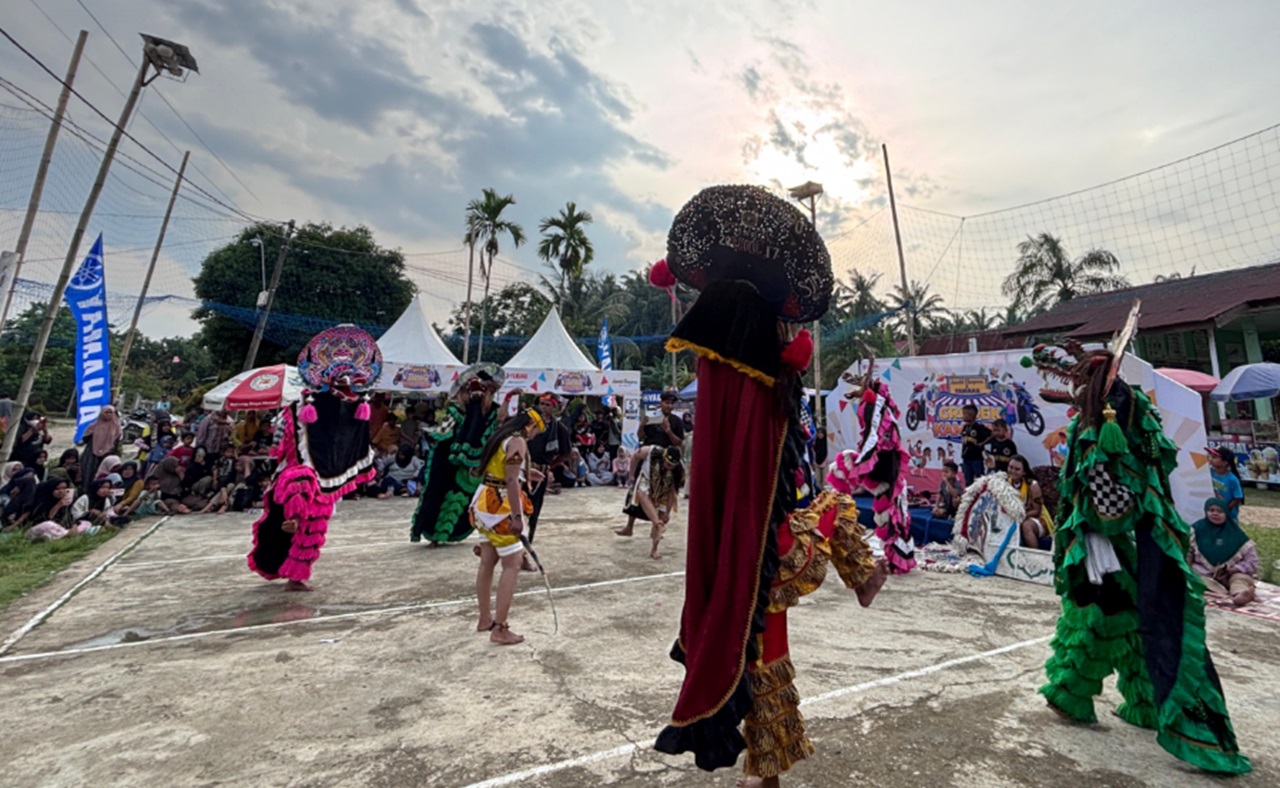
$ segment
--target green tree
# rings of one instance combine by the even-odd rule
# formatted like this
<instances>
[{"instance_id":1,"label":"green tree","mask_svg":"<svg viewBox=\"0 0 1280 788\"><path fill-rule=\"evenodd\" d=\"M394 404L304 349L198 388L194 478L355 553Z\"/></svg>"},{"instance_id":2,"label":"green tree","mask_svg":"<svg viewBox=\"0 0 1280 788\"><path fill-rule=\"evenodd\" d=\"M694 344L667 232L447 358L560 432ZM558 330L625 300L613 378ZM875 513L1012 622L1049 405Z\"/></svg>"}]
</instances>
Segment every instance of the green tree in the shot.
<instances>
[{"instance_id":1,"label":"green tree","mask_svg":"<svg viewBox=\"0 0 1280 788\"><path fill-rule=\"evenodd\" d=\"M468 310L466 303L455 307L448 321L449 330L445 340L460 350L466 334L466 321L469 312L473 336L479 333L482 312L487 314L490 343L489 360L498 363L505 363L519 348L521 344L505 341L509 338L528 338L537 330L552 307L552 300L534 285L524 282L518 282L506 286L486 297L480 305L482 310Z\"/></svg>"},{"instance_id":2,"label":"green tree","mask_svg":"<svg viewBox=\"0 0 1280 788\"><path fill-rule=\"evenodd\" d=\"M75 395L75 353L76 323L68 307L62 305L58 310L41 366L36 376L29 399L29 406L48 414L60 414L66 411ZM16 395L46 311L45 303L35 303L9 319L0 335L0 394L12 397Z\"/></svg>"},{"instance_id":3,"label":"green tree","mask_svg":"<svg viewBox=\"0 0 1280 788\"><path fill-rule=\"evenodd\" d=\"M500 239L503 234L509 236L514 246L519 247L525 240L524 230L519 224L502 218L502 213L510 206L515 204L514 195L499 196L493 188L484 188L481 199L471 201L467 207L467 233L464 240L471 246L479 245L482 251L481 267L484 280L484 299L488 298L494 259L500 250ZM482 302L479 346L476 361L483 359L484 333L487 315Z\"/></svg>"},{"instance_id":4,"label":"green tree","mask_svg":"<svg viewBox=\"0 0 1280 788\"><path fill-rule=\"evenodd\" d=\"M403 254L380 247L365 226L335 228L327 223L307 223L299 228L283 265L281 278L257 361L258 365L295 362L297 354L310 337L333 324L352 323L377 331L390 325L411 302L416 288L406 276ZM195 280L195 295L205 303L192 314L202 324L196 340L208 350L213 366L223 375L240 370L257 321L256 301L263 272L259 250L249 242L256 237L262 239L266 268L270 268L284 240L277 226L265 223L243 229L237 239L207 255Z\"/></svg>"},{"instance_id":5,"label":"green tree","mask_svg":"<svg viewBox=\"0 0 1280 788\"><path fill-rule=\"evenodd\" d=\"M1073 261L1061 241L1048 233L1043 232L1018 244L1018 256L1014 271L1003 281L1002 290L1005 295L1013 297L1015 305L1020 312L1029 315L1044 311L1059 303L1076 297L1128 287L1129 281L1116 273L1120 267L1119 259L1111 252L1101 249L1092 249Z\"/></svg>"},{"instance_id":6,"label":"green tree","mask_svg":"<svg viewBox=\"0 0 1280 788\"><path fill-rule=\"evenodd\" d=\"M593 216L588 211L579 211L573 201L568 201L557 216L544 218L538 227L543 236L537 251L538 256L549 264L557 267L560 275L560 290L563 298L566 293L566 281L581 278L584 268L591 263L594 257L594 248L583 227L593 222Z\"/></svg>"}]
</instances>

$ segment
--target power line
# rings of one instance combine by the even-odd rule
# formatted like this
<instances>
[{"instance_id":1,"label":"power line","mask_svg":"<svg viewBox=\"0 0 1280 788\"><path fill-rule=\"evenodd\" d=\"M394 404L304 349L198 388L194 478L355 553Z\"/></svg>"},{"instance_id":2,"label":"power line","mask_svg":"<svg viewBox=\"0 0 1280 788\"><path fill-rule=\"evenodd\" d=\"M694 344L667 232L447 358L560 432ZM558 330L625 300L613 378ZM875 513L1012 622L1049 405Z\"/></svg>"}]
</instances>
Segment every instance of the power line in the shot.
<instances>
[{"instance_id":1,"label":"power line","mask_svg":"<svg viewBox=\"0 0 1280 788\"><path fill-rule=\"evenodd\" d=\"M150 92L155 94L169 109L202 146L245 191L257 201L257 196L204 140L199 134L186 120L172 103L157 88L153 88ZM82 0L76 0L78 4L89 16L98 28L102 31L130 65L136 67L136 65L125 49L119 44L111 33L98 19ZM196 165L192 165L217 189L218 187ZM168 140L166 136L147 119L154 129ZM219 189L220 193L229 200L232 199ZM34 4L36 0L30 0Z\"/></svg>"}]
</instances>

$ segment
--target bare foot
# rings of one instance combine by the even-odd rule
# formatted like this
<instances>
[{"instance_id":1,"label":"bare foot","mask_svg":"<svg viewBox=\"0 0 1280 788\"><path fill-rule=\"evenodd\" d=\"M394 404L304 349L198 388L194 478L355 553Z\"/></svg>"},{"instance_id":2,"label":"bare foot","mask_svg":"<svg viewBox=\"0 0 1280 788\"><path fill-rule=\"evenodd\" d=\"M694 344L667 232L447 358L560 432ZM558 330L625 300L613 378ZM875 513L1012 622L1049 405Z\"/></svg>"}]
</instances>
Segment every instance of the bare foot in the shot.
<instances>
[{"instance_id":1,"label":"bare foot","mask_svg":"<svg viewBox=\"0 0 1280 788\"><path fill-rule=\"evenodd\" d=\"M1253 602L1256 596L1254 589L1250 588L1236 594L1231 598L1233 606L1238 607L1243 607Z\"/></svg>"},{"instance_id":2,"label":"bare foot","mask_svg":"<svg viewBox=\"0 0 1280 788\"><path fill-rule=\"evenodd\" d=\"M658 560L662 557L659 553L659 546L665 532L666 524L656 524L652 527L651 538L652 545L650 555L651 559Z\"/></svg>"},{"instance_id":3,"label":"bare foot","mask_svg":"<svg viewBox=\"0 0 1280 788\"><path fill-rule=\"evenodd\" d=\"M303 582L291 580L286 583L285 591L290 592L309 592L313 590L310 586Z\"/></svg>"},{"instance_id":4,"label":"bare foot","mask_svg":"<svg viewBox=\"0 0 1280 788\"><path fill-rule=\"evenodd\" d=\"M298 526L298 522L295 520L285 520L281 525L281 529L284 533L291 534L296 533Z\"/></svg>"},{"instance_id":5,"label":"bare foot","mask_svg":"<svg viewBox=\"0 0 1280 788\"><path fill-rule=\"evenodd\" d=\"M479 544L475 544L472 551L475 556L479 557L481 554L481 547ZM438 546L433 541L432 546Z\"/></svg>"},{"instance_id":6,"label":"bare foot","mask_svg":"<svg viewBox=\"0 0 1280 788\"><path fill-rule=\"evenodd\" d=\"M511 631L508 625L495 622L494 626L490 634L490 642L500 645L515 645L523 642L524 638Z\"/></svg>"},{"instance_id":7,"label":"bare foot","mask_svg":"<svg viewBox=\"0 0 1280 788\"><path fill-rule=\"evenodd\" d=\"M871 578L855 590L860 605L868 608L883 586L887 578L887 565L883 559L878 559L876 563L876 568Z\"/></svg>"},{"instance_id":8,"label":"bare foot","mask_svg":"<svg viewBox=\"0 0 1280 788\"><path fill-rule=\"evenodd\" d=\"M630 528L624 528L619 530L615 530L614 532L616 536L625 537L629 537L633 536L633 530Z\"/></svg>"},{"instance_id":9,"label":"bare foot","mask_svg":"<svg viewBox=\"0 0 1280 788\"><path fill-rule=\"evenodd\" d=\"M537 568L531 561L527 553L523 558L521 567L521 571L526 572L538 572Z\"/></svg>"},{"instance_id":10,"label":"bare foot","mask_svg":"<svg viewBox=\"0 0 1280 788\"><path fill-rule=\"evenodd\" d=\"M387 499L393 496L390 492L383 492L378 494L377 499Z\"/></svg>"},{"instance_id":11,"label":"bare foot","mask_svg":"<svg viewBox=\"0 0 1280 788\"><path fill-rule=\"evenodd\" d=\"M492 620L487 621L481 619L476 628L476 632L491 632L495 627L497 623Z\"/></svg>"}]
</instances>

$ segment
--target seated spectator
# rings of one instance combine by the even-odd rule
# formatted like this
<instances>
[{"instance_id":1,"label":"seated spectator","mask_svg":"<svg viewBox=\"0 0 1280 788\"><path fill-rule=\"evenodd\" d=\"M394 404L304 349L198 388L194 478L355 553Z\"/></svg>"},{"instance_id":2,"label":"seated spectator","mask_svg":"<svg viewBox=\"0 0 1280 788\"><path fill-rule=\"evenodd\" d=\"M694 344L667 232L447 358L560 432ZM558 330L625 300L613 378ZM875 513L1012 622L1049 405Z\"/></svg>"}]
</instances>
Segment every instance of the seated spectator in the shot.
<instances>
[{"instance_id":1,"label":"seated spectator","mask_svg":"<svg viewBox=\"0 0 1280 788\"><path fill-rule=\"evenodd\" d=\"M47 521L51 521L65 527L72 525L71 506L74 502L74 490L66 478L54 478L42 483L36 489L32 508L26 523L33 526Z\"/></svg>"},{"instance_id":2,"label":"seated spectator","mask_svg":"<svg viewBox=\"0 0 1280 788\"><path fill-rule=\"evenodd\" d=\"M954 519L963 490L958 477L959 468L955 462L948 460L942 463L942 478L932 512L933 517L945 519Z\"/></svg>"},{"instance_id":3,"label":"seated spectator","mask_svg":"<svg viewBox=\"0 0 1280 788\"><path fill-rule=\"evenodd\" d=\"M1011 486L1018 491L1025 508L1026 519L1020 525L1022 546L1044 550L1051 549L1054 526L1051 516L1043 504L1043 494L1039 483L1030 476L1030 464L1022 455L1014 455L1008 463L1007 477Z\"/></svg>"},{"instance_id":4,"label":"seated spectator","mask_svg":"<svg viewBox=\"0 0 1280 788\"><path fill-rule=\"evenodd\" d=\"M127 517L118 515L114 509L114 488L112 479L104 478L90 483L86 492L73 502L71 509L71 517L74 522L84 521L94 525L108 525L120 527L130 522Z\"/></svg>"},{"instance_id":5,"label":"seated spectator","mask_svg":"<svg viewBox=\"0 0 1280 788\"><path fill-rule=\"evenodd\" d=\"M629 476L631 460L630 454L625 447L619 446L612 464L612 469L614 477L614 483L620 487L625 487L629 485Z\"/></svg>"},{"instance_id":6,"label":"seated spectator","mask_svg":"<svg viewBox=\"0 0 1280 788\"><path fill-rule=\"evenodd\" d=\"M7 498L0 512L0 528L7 529L27 526L36 502L36 492L38 485L34 472L15 478L7 487L8 491Z\"/></svg>"},{"instance_id":7,"label":"seated spectator","mask_svg":"<svg viewBox=\"0 0 1280 788\"><path fill-rule=\"evenodd\" d=\"M66 481L73 489L78 488L81 483L80 454L74 449L67 449L61 455L57 466L48 472L51 479L60 479Z\"/></svg>"},{"instance_id":8,"label":"seated spectator","mask_svg":"<svg viewBox=\"0 0 1280 788\"><path fill-rule=\"evenodd\" d=\"M183 477L183 487L186 492L206 497L212 496L212 462L205 447L196 447L191 459L186 466Z\"/></svg>"},{"instance_id":9,"label":"seated spectator","mask_svg":"<svg viewBox=\"0 0 1280 788\"><path fill-rule=\"evenodd\" d=\"M35 461L28 466L31 470L35 472L38 483L47 480L48 451L42 449L37 452Z\"/></svg>"},{"instance_id":10,"label":"seated spectator","mask_svg":"<svg viewBox=\"0 0 1280 788\"><path fill-rule=\"evenodd\" d=\"M399 447L396 453L383 467L384 474L378 497L384 499L394 495L409 496L416 495L417 481L423 469L423 461L415 456L413 448L407 444ZM388 424L394 419L394 415L387 415ZM387 424L382 428L386 430Z\"/></svg>"},{"instance_id":11,"label":"seated spectator","mask_svg":"<svg viewBox=\"0 0 1280 788\"><path fill-rule=\"evenodd\" d=\"M176 458L171 455L165 458L152 472L152 478L159 479L159 487L163 500L171 511L181 514L187 514L194 510L202 509L208 504L208 499L187 491L182 487L185 471Z\"/></svg>"},{"instance_id":12,"label":"seated spectator","mask_svg":"<svg viewBox=\"0 0 1280 788\"><path fill-rule=\"evenodd\" d=\"M597 440L587 457L587 480L590 486L607 486L613 483L612 462L608 454L608 448L605 442Z\"/></svg>"},{"instance_id":13,"label":"seated spectator","mask_svg":"<svg viewBox=\"0 0 1280 788\"><path fill-rule=\"evenodd\" d=\"M184 432L181 436L179 445L171 450L167 456L175 458L181 466L185 469L190 462L195 452L194 445L195 435L191 432Z\"/></svg>"},{"instance_id":14,"label":"seated spectator","mask_svg":"<svg viewBox=\"0 0 1280 788\"><path fill-rule=\"evenodd\" d=\"M1260 564L1257 547L1232 516L1229 502L1220 498L1210 498L1204 504L1205 517L1192 525L1189 558L1192 567L1201 577L1208 593L1230 598L1234 606L1241 607L1254 601L1256 580Z\"/></svg>"},{"instance_id":15,"label":"seated spectator","mask_svg":"<svg viewBox=\"0 0 1280 788\"><path fill-rule=\"evenodd\" d=\"M249 411L244 413L241 420L232 429L232 442L234 447L239 448L255 441L259 430L259 414L255 411Z\"/></svg>"},{"instance_id":16,"label":"seated spectator","mask_svg":"<svg viewBox=\"0 0 1280 788\"><path fill-rule=\"evenodd\" d=\"M138 464L133 461L122 463L119 469L121 482L119 487L122 491L116 505L122 510L131 506L144 489L145 485L138 472Z\"/></svg>"},{"instance_id":17,"label":"seated spectator","mask_svg":"<svg viewBox=\"0 0 1280 788\"><path fill-rule=\"evenodd\" d=\"M144 485L144 489L125 511L126 515L137 517L148 517L160 515L168 515L171 511L169 505L164 502L160 487L160 480L153 476L147 479Z\"/></svg>"},{"instance_id":18,"label":"seated spectator","mask_svg":"<svg viewBox=\"0 0 1280 788\"><path fill-rule=\"evenodd\" d=\"M400 447L400 433L397 416L389 412L371 442L381 454L395 455Z\"/></svg>"},{"instance_id":19,"label":"seated spectator","mask_svg":"<svg viewBox=\"0 0 1280 788\"><path fill-rule=\"evenodd\" d=\"M569 488L587 486L587 466L581 455L579 449L575 448L570 451L570 457L563 465L556 469L555 474L561 486Z\"/></svg>"}]
</instances>

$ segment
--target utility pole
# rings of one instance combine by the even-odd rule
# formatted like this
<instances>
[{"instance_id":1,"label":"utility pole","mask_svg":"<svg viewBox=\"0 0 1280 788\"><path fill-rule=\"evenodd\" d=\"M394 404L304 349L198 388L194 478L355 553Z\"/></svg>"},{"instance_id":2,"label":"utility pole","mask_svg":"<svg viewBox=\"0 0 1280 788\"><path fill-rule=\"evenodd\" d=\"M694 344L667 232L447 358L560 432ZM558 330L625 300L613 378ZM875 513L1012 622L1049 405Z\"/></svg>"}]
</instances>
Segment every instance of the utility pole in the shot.
<instances>
[{"instance_id":1,"label":"utility pole","mask_svg":"<svg viewBox=\"0 0 1280 788\"><path fill-rule=\"evenodd\" d=\"M38 211L46 178L78 67L88 34L86 30L80 30L47 137L37 171L25 216L14 252L17 257L11 286L4 295L4 306L0 316L0 328L7 323L25 253Z\"/></svg>"},{"instance_id":2,"label":"utility pole","mask_svg":"<svg viewBox=\"0 0 1280 788\"><path fill-rule=\"evenodd\" d=\"M116 396L123 390L123 378L131 348L135 338L138 322L166 234L172 211L182 183L189 158L189 150L184 155L175 181L149 265L128 332L125 339L118 366Z\"/></svg>"},{"instance_id":3,"label":"utility pole","mask_svg":"<svg viewBox=\"0 0 1280 788\"><path fill-rule=\"evenodd\" d=\"M917 353L914 334L915 306L909 302L911 293L907 276L901 236L891 175L890 163L886 144L882 144L882 151L884 160L888 190L899 264L904 303L908 312L907 319L907 338L909 355L913 356Z\"/></svg>"},{"instance_id":4,"label":"utility pole","mask_svg":"<svg viewBox=\"0 0 1280 788\"><path fill-rule=\"evenodd\" d=\"M268 319L280 281L284 261L288 254L292 242L295 225L294 220L289 220L286 230L285 241L278 254L275 262L265 305L260 315L246 358L243 371L249 371L255 367L258 350L265 331Z\"/></svg>"},{"instance_id":5,"label":"utility pole","mask_svg":"<svg viewBox=\"0 0 1280 788\"><path fill-rule=\"evenodd\" d=\"M813 371L815 394L815 414L816 424L819 428L825 425L825 409L822 396L820 318L813 322L811 334L814 344ZM790 197L803 203L807 198L810 212L811 225L817 233L816 220L816 198L824 193L823 185L809 181L802 185L789 189Z\"/></svg>"},{"instance_id":6,"label":"utility pole","mask_svg":"<svg viewBox=\"0 0 1280 788\"><path fill-rule=\"evenodd\" d=\"M98 171L70 240L66 256L53 290L15 400L12 418L14 424L20 424L58 313L86 230L104 186L120 142L144 86L159 76L163 69L179 77L187 70L198 71L195 60L185 46L143 34L144 48L138 71L119 118L114 127ZM19 430L8 430L0 455L9 456L16 440ZM157 70L149 81L146 74L151 66Z\"/></svg>"}]
</instances>

